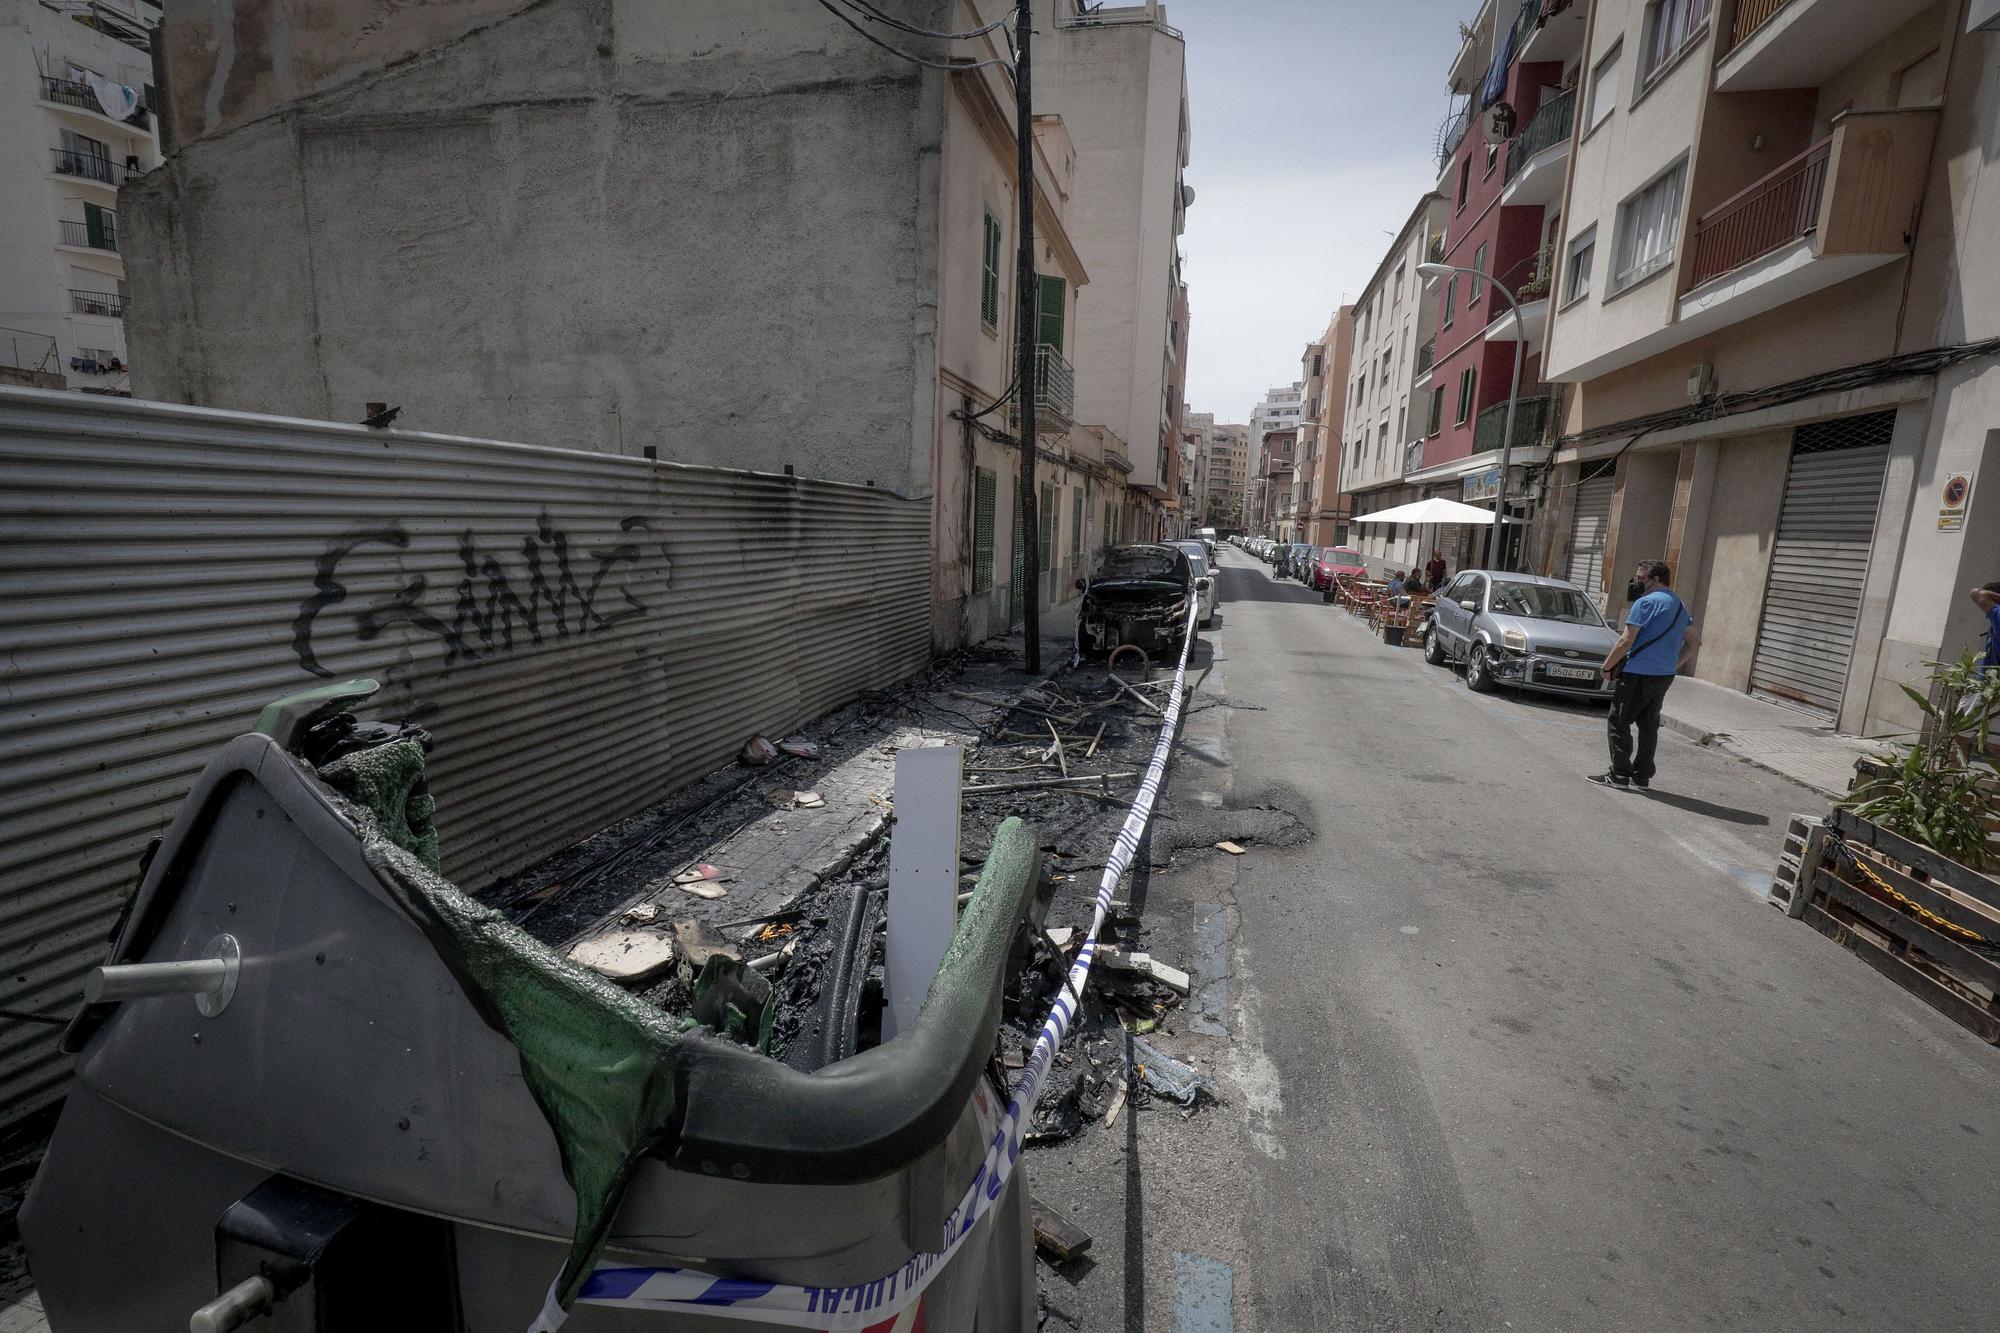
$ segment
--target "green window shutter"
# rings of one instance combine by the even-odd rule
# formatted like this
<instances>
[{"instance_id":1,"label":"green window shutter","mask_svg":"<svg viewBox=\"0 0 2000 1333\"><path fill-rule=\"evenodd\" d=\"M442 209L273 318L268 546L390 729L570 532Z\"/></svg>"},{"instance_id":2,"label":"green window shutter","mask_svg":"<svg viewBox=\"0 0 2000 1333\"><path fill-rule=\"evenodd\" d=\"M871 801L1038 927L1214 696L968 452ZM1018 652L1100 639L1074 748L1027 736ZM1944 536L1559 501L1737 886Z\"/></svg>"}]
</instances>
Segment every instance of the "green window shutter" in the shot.
<instances>
[{"instance_id":1,"label":"green window shutter","mask_svg":"<svg viewBox=\"0 0 2000 1333\"><path fill-rule=\"evenodd\" d=\"M1036 322L1036 341L1038 345L1051 347L1060 354L1064 344L1066 281L1060 277L1038 275Z\"/></svg>"},{"instance_id":2,"label":"green window shutter","mask_svg":"<svg viewBox=\"0 0 2000 1333\"><path fill-rule=\"evenodd\" d=\"M1083 519L1085 502L1082 490L1078 488L1074 493L1072 512L1072 528L1071 553L1073 561L1079 559L1083 552Z\"/></svg>"},{"instance_id":3,"label":"green window shutter","mask_svg":"<svg viewBox=\"0 0 2000 1333\"><path fill-rule=\"evenodd\" d=\"M996 494L996 475L988 469L975 469L975 509L973 547L972 591L978 593L989 592L993 585Z\"/></svg>"},{"instance_id":4,"label":"green window shutter","mask_svg":"<svg viewBox=\"0 0 2000 1333\"><path fill-rule=\"evenodd\" d=\"M981 301L981 318L985 325L997 328L999 319L999 277L1001 238L1001 225L989 207L984 213L984 238Z\"/></svg>"},{"instance_id":5,"label":"green window shutter","mask_svg":"<svg viewBox=\"0 0 2000 1333\"><path fill-rule=\"evenodd\" d=\"M84 203L85 221L88 243L95 248L115 248L115 223L110 212L95 204Z\"/></svg>"},{"instance_id":6,"label":"green window shutter","mask_svg":"<svg viewBox=\"0 0 2000 1333\"><path fill-rule=\"evenodd\" d=\"M1042 483L1038 517L1038 529L1039 537L1038 550L1039 572L1046 573L1052 568L1053 547L1055 539L1055 499L1052 483Z\"/></svg>"}]
</instances>

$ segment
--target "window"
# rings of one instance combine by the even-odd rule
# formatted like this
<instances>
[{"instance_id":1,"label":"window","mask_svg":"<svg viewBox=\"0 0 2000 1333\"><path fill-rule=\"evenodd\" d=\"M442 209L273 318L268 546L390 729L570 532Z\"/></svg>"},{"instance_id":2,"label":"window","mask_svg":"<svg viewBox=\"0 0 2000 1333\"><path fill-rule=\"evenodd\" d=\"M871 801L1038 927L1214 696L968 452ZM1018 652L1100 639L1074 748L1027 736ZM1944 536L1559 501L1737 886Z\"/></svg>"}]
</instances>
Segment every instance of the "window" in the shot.
<instances>
[{"instance_id":1,"label":"window","mask_svg":"<svg viewBox=\"0 0 2000 1333\"><path fill-rule=\"evenodd\" d=\"M1441 385L1431 390L1425 433L1425 438L1434 437L1441 432L1443 404L1446 390Z\"/></svg>"},{"instance_id":2,"label":"window","mask_svg":"<svg viewBox=\"0 0 2000 1333\"><path fill-rule=\"evenodd\" d=\"M999 318L999 286L1001 243L1001 225L989 206L984 215L983 265L981 295L981 321L987 328L997 330Z\"/></svg>"},{"instance_id":3,"label":"window","mask_svg":"<svg viewBox=\"0 0 2000 1333\"><path fill-rule=\"evenodd\" d=\"M994 529L997 485L996 474L990 469L975 469L975 507L972 564L972 592L979 593L990 591L993 586L994 567Z\"/></svg>"},{"instance_id":4,"label":"window","mask_svg":"<svg viewBox=\"0 0 2000 1333\"><path fill-rule=\"evenodd\" d=\"M1455 311L1456 293L1458 277L1455 273L1447 281L1444 297L1443 320L1443 326L1448 327L1452 324Z\"/></svg>"},{"instance_id":5,"label":"window","mask_svg":"<svg viewBox=\"0 0 2000 1333\"><path fill-rule=\"evenodd\" d=\"M1683 160L1619 206L1612 290L1620 291L1671 264L1680 225L1685 164Z\"/></svg>"},{"instance_id":6,"label":"window","mask_svg":"<svg viewBox=\"0 0 2000 1333\"><path fill-rule=\"evenodd\" d=\"M1563 277L1563 300L1567 305L1590 295L1594 257L1595 227L1591 226L1570 242Z\"/></svg>"},{"instance_id":7,"label":"window","mask_svg":"<svg viewBox=\"0 0 2000 1333\"><path fill-rule=\"evenodd\" d=\"M1456 205L1456 210L1462 211L1466 203L1469 187L1469 183L1472 161L1469 153L1462 162L1458 186Z\"/></svg>"},{"instance_id":8,"label":"window","mask_svg":"<svg viewBox=\"0 0 2000 1333\"><path fill-rule=\"evenodd\" d=\"M1455 424L1463 425L1470 418L1474 401L1476 382L1476 368L1469 367L1462 371L1459 383L1459 390L1455 420Z\"/></svg>"},{"instance_id":9,"label":"window","mask_svg":"<svg viewBox=\"0 0 2000 1333\"><path fill-rule=\"evenodd\" d=\"M1050 347L1060 356L1064 343L1066 281L1058 276L1037 275L1036 338L1037 345ZM1037 389L1045 387L1038 383Z\"/></svg>"},{"instance_id":10,"label":"window","mask_svg":"<svg viewBox=\"0 0 2000 1333\"><path fill-rule=\"evenodd\" d=\"M1407 404L1398 408L1396 427L1396 439L1400 442L1405 440Z\"/></svg>"},{"instance_id":11,"label":"window","mask_svg":"<svg viewBox=\"0 0 2000 1333\"><path fill-rule=\"evenodd\" d=\"M1386 389L1390 375L1393 349L1388 349L1383 352L1380 363L1380 383Z\"/></svg>"},{"instance_id":12,"label":"window","mask_svg":"<svg viewBox=\"0 0 2000 1333\"><path fill-rule=\"evenodd\" d=\"M1392 306L1399 305L1403 287L1406 265L1399 265L1392 278Z\"/></svg>"},{"instance_id":13,"label":"window","mask_svg":"<svg viewBox=\"0 0 2000 1333\"><path fill-rule=\"evenodd\" d=\"M1610 52L1599 61L1592 71L1587 116L1584 128L1586 133L1607 118L1615 108L1618 94L1618 73L1623 41L1613 46Z\"/></svg>"},{"instance_id":14,"label":"window","mask_svg":"<svg viewBox=\"0 0 2000 1333\"><path fill-rule=\"evenodd\" d=\"M1711 0L1650 0L1645 9L1639 85L1644 86L1700 31L1711 6Z\"/></svg>"},{"instance_id":15,"label":"window","mask_svg":"<svg viewBox=\"0 0 2000 1333\"><path fill-rule=\"evenodd\" d=\"M1476 273L1485 274L1486 269L1488 246L1483 243L1475 252L1473 267ZM1475 277L1470 280L1470 291L1467 302L1468 308L1479 301L1483 293L1483 282L1481 278Z\"/></svg>"},{"instance_id":16,"label":"window","mask_svg":"<svg viewBox=\"0 0 2000 1333\"><path fill-rule=\"evenodd\" d=\"M1493 173L1498 158L1499 148L1498 144L1489 144L1486 148L1486 162L1483 175L1489 176Z\"/></svg>"},{"instance_id":17,"label":"window","mask_svg":"<svg viewBox=\"0 0 2000 1333\"><path fill-rule=\"evenodd\" d=\"M1314 352L1312 375L1320 378L1324 373L1324 354L1320 351ZM1314 411L1317 415L1317 399L1315 399Z\"/></svg>"}]
</instances>

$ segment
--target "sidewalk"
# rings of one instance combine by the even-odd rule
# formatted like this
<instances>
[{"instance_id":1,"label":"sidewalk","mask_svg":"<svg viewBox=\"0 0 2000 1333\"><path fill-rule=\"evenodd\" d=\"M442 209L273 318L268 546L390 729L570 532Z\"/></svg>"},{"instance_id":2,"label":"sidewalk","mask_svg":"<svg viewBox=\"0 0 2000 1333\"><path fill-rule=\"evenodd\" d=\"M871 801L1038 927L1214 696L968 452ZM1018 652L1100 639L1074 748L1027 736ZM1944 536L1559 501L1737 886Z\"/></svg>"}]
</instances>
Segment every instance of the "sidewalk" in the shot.
<instances>
[{"instance_id":1,"label":"sidewalk","mask_svg":"<svg viewBox=\"0 0 2000 1333\"><path fill-rule=\"evenodd\" d=\"M1831 725L1808 713L1763 701L1716 684L1681 676L1668 693L1662 714L1662 726L1801 784L1834 800L1844 796L1850 787L1856 759L1886 749L1888 742L1836 734Z\"/></svg>"}]
</instances>

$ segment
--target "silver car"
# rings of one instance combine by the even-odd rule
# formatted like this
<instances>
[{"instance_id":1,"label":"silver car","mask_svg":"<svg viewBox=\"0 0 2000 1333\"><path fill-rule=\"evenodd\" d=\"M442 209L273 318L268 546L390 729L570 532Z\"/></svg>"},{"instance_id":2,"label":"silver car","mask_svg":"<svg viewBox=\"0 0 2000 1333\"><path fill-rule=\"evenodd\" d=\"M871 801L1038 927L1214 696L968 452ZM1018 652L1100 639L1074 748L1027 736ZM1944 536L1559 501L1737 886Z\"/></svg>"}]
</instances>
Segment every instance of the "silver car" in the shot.
<instances>
[{"instance_id":1,"label":"silver car","mask_svg":"<svg viewBox=\"0 0 2000 1333\"><path fill-rule=\"evenodd\" d=\"M1612 689L1601 664L1619 636L1581 589L1562 580L1500 571L1463 571L1437 595L1435 607L1423 631L1425 660L1433 665L1463 661L1469 689L1486 693L1502 685L1565 695L1608 700Z\"/></svg>"},{"instance_id":2,"label":"silver car","mask_svg":"<svg viewBox=\"0 0 2000 1333\"><path fill-rule=\"evenodd\" d=\"M1199 627L1203 629L1211 628L1218 597L1215 578L1211 569L1213 562L1209 548L1203 541L1190 539L1172 543L1186 554L1194 568L1199 609Z\"/></svg>"}]
</instances>

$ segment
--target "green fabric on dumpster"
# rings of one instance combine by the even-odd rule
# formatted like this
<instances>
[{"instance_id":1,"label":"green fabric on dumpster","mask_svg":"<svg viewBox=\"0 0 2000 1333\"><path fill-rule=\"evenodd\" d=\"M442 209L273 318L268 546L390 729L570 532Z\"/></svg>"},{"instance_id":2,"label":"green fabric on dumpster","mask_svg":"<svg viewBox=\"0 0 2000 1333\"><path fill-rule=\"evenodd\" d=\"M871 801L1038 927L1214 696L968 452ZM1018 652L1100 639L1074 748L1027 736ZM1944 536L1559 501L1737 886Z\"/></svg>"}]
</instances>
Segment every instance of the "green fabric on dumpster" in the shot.
<instances>
[{"instance_id":1,"label":"green fabric on dumpster","mask_svg":"<svg viewBox=\"0 0 2000 1333\"><path fill-rule=\"evenodd\" d=\"M571 1250L555 1289L563 1308L569 1308L604 1247L628 1181L639 1162L668 1136L676 1107L674 1051L681 1041L680 1021L554 953L494 911L472 900L402 847L365 810L354 810L366 860L396 890L482 1010L516 1046L523 1074L557 1141L567 1179L576 1195L576 1218Z\"/></svg>"},{"instance_id":2,"label":"green fabric on dumpster","mask_svg":"<svg viewBox=\"0 0 2000 1333\"><path fill-rule=\"evenodd\" d=\"M425 755L417 740L403 740L352 753L323 765L316 771L326 784L369 812L386 838L436 872L441 866L438 836L432 821L436 806L425 781Z\"/></svg>"}]
</instances>

